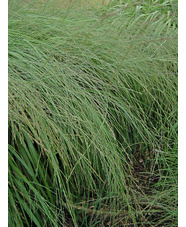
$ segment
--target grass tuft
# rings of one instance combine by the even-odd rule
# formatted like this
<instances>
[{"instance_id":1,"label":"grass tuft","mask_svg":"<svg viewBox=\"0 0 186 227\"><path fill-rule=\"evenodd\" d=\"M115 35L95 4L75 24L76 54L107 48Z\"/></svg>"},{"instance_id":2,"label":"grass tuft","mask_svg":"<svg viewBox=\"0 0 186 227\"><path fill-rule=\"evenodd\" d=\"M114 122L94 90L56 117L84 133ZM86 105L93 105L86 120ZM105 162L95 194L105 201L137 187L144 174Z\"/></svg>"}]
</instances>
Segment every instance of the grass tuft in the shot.
<instances>
[{"instance_id":1,"label":"grass tuft","mask_svg":"<svg viewBox=\"0 0 186 227\"><path fill-rule=\"evenodd\" d=\"M177 21L177 8L176 1L151 1L148 6L147 1L141 1L137 3L129 0L127 4L117 1L111 1L106 4L98 3L99 7L89 2L84 3L59 1L29 1L15 0L9 2L9 226L116 226L177 226Z\"/></svg>"}]
</instances>

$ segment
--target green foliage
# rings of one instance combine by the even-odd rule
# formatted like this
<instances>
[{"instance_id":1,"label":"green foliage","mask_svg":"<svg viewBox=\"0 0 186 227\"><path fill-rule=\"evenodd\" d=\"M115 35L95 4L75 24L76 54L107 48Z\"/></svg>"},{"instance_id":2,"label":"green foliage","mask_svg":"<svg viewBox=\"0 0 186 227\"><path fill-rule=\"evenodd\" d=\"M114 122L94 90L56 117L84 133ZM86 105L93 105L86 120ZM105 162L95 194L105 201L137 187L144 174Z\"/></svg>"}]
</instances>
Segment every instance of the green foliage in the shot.
<instances>
[{"instance_id":1,"label":"green foliage","mask_svg":"<svg viewBox=\"0 0 186 227\"><path fill-rule=\"evenodd\" d=\"M138 11L133 2L129 1L128 6L118 5L112 1L108 4L96 9L90 5L79 7L74 3L65 8L56 7L55 1L43 1L9 1L9 226L125 226L129 225L138 226L177 226L177 37L176 16L171 19L171 23L167 15L169 10L175 14L176 1L151 1L148 6L147 1L141 1L142 8ZM165 6L166 13L160 6ZM158 13L154 9L156 5Z\"/></svg>"}]
</instances>

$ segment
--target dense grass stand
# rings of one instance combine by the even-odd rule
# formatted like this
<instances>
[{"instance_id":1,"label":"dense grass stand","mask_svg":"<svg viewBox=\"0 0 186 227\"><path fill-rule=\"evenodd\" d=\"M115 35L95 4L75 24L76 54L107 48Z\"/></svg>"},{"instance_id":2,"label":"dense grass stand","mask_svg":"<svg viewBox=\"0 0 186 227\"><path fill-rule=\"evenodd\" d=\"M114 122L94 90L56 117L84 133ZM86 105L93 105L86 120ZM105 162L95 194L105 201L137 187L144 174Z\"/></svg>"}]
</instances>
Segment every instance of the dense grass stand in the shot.
<instances>
[{"instance_id":1,"label":"dense grass stand","mask_svg":"<svg viewBox=\"0 0 186 227\"><path fill-rule=\"evenodd\" d=\"M177 1L140 1L136 2L108 1L103 4L99 2L67 1L35 1L9 0L9 7L9 226L35 226L39 227L62 226L177 226Z\"/></svg>"}]
</instances>

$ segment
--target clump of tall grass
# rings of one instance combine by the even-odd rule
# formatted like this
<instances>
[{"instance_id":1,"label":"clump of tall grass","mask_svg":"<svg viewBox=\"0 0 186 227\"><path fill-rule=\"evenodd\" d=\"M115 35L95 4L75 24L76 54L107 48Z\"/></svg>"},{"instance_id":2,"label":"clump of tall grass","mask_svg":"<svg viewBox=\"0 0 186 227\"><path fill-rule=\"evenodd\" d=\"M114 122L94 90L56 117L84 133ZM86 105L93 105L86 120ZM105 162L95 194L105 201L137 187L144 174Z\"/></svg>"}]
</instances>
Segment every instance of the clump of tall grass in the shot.
<instances>
[{"instance_id":1,"label":"clump of tall grass","mask_svg":"<svg viewBox=\"0 0 186 227\"><path fill-rule=\"evenodd\" d=\"M28 3L16 0L9 3L9 220L10 226L124 226L131 225L138 226L167 224L173 226L177 223L177 43L177 29L158 15L154 14L147 18L145 14L138 16L125 12L103 14L102 10L91 7L77 8L72 7L63 9L55 8L52 2L27 1Z\"/></svg>"}]
</instances>

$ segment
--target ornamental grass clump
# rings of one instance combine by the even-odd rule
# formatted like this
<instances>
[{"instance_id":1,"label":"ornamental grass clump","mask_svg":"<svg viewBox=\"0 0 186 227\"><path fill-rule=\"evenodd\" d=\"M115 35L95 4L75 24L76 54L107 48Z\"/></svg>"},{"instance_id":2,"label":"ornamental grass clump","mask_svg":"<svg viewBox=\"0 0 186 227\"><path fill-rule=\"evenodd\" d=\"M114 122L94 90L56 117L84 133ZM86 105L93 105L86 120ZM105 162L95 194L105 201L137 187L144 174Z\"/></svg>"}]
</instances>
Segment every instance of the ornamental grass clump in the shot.
<instances>
[{"instance_id":1,"label":"ornamental grass clump","mask_svg":"<svg viewBox=\"0 0 186 227\"><path fill-rule=\"evenodd\" d=\"M177 28L171 23L167 23L166 18L153 12L147 17L145 13L139 15L126 10L121 10L117 13L110 13L112 6L107 5L97 8L90 5L76 7L72 3L69 7L57 8L53 1L49 2L30 1L24 2L16 0L9 3L9 184L9 226L16 226L154 226L163 225L176 226L177 220Z\"/></svg>"}]
</instances>

